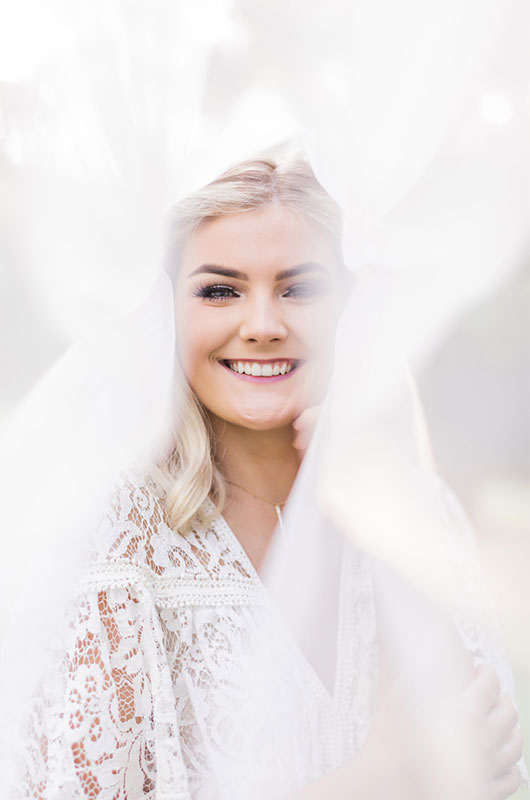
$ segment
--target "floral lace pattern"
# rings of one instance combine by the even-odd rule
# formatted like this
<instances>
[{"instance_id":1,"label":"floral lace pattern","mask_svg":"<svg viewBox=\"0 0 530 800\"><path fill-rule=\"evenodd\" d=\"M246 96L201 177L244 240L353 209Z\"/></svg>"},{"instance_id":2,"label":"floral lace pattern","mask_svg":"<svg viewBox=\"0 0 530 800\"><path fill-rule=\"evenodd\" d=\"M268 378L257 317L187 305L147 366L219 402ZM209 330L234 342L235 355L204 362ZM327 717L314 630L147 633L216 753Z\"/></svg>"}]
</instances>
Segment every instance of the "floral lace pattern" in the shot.
<instances>
[{"instance_id":1,"label":"floral lace pattern","mask_svg":"<svg viewBox=\"0 0 530 800\"><path fill-rule=\"evenodd\" d=\"M40 687L28 725L28 741L19 796L39 800L133 800L142 796L164 800L210 800L247 798L270 798L326 773L359 750L367 733L376 700L378 663L373 596L368 563L360 553L347 548L343 557L337 681L333 695L327 691L273 610L265 589L238 541L221 517L208 522L211 510L207 504L188 534L177 534L169 528L160 499L149 481L128 477L117 487L97 535L93 557L80 593L70 607L68 633ZM487 658L483 641L462 623L466 646Z\"/></svg>"}]
</instances>

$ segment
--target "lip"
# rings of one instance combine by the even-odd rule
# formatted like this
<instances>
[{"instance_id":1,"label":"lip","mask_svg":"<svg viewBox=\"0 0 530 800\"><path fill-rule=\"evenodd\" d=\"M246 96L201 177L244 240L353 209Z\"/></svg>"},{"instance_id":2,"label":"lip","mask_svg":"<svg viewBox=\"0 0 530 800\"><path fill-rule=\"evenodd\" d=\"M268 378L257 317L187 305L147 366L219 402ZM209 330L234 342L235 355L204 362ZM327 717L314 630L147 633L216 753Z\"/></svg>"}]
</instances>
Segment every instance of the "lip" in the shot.
<instances>
[{"instance_id":1,"label":"lip","mask_svg":"<svg viewBox=\"0 0 530 800\"><path fill-rule=\"evenodd\" d=\"M218 359L218 363L228 372L236 378L249 382L254 382L263 384L281 381L288 379L298 371L303 362L301 359L287 358L272 358L268 359L248 358L235 358L233 359ZM295 366L287 373L283 375L271 376L254 376L236 372L227 365L227 361L250 361L261 364L284 362L296 362Z\"/></svg>"}]
</instances>

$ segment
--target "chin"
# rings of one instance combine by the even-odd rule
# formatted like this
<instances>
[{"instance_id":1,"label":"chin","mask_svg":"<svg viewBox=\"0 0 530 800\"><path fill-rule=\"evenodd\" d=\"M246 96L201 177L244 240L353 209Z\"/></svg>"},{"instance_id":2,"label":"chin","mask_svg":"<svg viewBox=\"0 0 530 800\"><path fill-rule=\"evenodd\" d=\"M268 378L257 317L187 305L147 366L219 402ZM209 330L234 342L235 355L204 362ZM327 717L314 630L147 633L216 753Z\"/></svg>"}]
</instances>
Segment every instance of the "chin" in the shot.
<instances>
[{"instance_id":1,"label":"chin","mask_svg":"<svg viewBox=\"0 0 530 800\"><path fill-rule=\"evenodd\" d=\"M245 414L226 420L232 423L251 430L258 431L272 431L290 426L296 417L294 414L288 415L270 415Z\"/></svg>"}]
</instances>

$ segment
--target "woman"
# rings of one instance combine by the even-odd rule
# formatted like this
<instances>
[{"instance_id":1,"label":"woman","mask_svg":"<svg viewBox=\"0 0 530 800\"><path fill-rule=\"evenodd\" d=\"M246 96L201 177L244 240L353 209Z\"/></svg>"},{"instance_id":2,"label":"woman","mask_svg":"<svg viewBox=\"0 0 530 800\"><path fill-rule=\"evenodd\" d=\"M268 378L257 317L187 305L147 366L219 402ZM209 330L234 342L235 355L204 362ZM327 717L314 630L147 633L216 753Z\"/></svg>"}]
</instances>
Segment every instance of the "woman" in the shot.
<instances>
[{"instance_id":1,"label":"woman","mask_svg":"<svg viewBox=\"0 0 530 800\"><path fill-rule=\"evenodd\" d=\"M282 511L298 473L307 441L331 374L335 328L350 280L341 258L339 209L314 177L307 163L260 160L240 164L175 207L166 267L173 285L178 346L176 374L181 387L178 426L167 455L154 469L130 472L118 483L98 531L88 571L70 613L70 628L35 702L20 796L39 798L136 798L148 796L162 800L255 797L341 797L505 798L518 786L521 745L516 713L491 669L480 669L431 726L432 737L399 710L392 691L377 698L377 650L384 651L372 626L360 650L339 650L337 682L332 692L311 666L272 605L260 576L276 530L282 527ZM440 760L445 750L435 744L446 731L464 731L470 746L465 770L457 775ZM348 660L354 652L365 682L356 703L349 703ZM380 656L380 687L393 686L392 667ZM357 581L367 576L361 555L349 553Z\"/></svg>"}]
</instances>

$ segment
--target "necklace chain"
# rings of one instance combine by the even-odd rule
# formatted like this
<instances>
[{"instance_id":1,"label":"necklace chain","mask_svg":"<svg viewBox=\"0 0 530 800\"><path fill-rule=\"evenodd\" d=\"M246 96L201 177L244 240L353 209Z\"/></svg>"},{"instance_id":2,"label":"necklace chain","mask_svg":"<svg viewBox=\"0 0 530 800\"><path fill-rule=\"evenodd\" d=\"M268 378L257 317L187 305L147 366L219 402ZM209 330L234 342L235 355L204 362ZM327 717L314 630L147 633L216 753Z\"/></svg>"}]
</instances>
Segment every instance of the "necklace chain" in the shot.
<instances>
[{"instance_id":1,"label":"necklace chain","mask_svg":"<svg viewBox=\"0 0 530 800\"><path fill-rule=\"evenodd\" d=\"M287 501L277 502L272 501L251 491L245 487L240 484L236 482L225 478L225 481L230 484L239 488L255 498L267 503L268 504L273 506L276 512L281 533L283 534L284 531L282 515L281 511L281 507L285 505Z\"/></svg>"},{"instance_id":2,"label":"necklace chain","mask_svg":"<svg viewBox=\"0 0 530 800\"><path fill-rule=\"evenodd\" d=\"M239 488L246 492L252 496L265 502L276 507L281 507L285 505L287 501L286 500L278 502L269 499L255 493L238 483L229 479L225 479L226 482Z\"/></svg>"}]
</instances>

